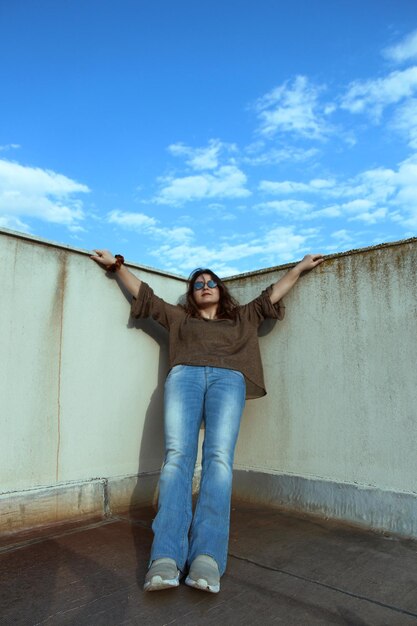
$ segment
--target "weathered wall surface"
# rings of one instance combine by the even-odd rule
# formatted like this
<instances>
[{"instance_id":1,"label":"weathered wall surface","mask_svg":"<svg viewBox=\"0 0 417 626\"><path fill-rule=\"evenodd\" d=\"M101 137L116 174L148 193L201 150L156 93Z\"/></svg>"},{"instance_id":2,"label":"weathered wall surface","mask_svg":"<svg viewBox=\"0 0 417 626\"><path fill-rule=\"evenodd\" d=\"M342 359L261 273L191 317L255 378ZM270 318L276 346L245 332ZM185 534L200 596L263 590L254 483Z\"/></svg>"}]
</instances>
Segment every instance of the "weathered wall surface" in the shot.
<instances>
[{"instance_id":1,"label":"weathered wall surface","mask_svg":"<svg viewBox=\"0 0 417 626\"><path fill-rule=\"evenodd\" d=\"M268 393L265 398L248 403L237 449L235 491L240 497L287 506L355 522L408 535L417 536L417 343L416 339L417 317L417 240L356 251L330 258L312 272L301 279L285 299L286 318L260 339ZM260 285L273 282L278 274L266 272L234 280L240 300L249 299L259 291Z\"/></svg>"},{"instance_id":2,"label":"weathered wall surface","mask_svg":"<svg viewBox=\"0 0 417 626\"><path fill-rule=\"evenodd\" d=\"M41 241L0 232L1 285L0 330L1 372L0 380L1 416L0 459L0 493L37 489L32 495L42 501L40 520L45 520L44 510L55 506L56 495L47 490L53 486L104 478L153 474L160 469L163 458L162 389L167 367L166 332L148 321L130 319L130 302L114 278L110 278L85 252L47 245ZM141 268L140 276L173 303L184 291L182 280ZM0 502L0 529L26 525L24 520L16 521L16 512L24 510L36 520L36 514L8 497ZM61 499L59 519L65 519L66 511ZM137 481L131 479L130 491L137 489ZM92 507L81 505L80 512ZM71 503L67 512L74 510Z\"/></svg>"},{"instance_id":3,"label":"weathered wall surface","mask_svg":"<svg viewBox=\"0 0 417 626\"><path fill-rule=\"evenodd\" d=\"M417 466L415 448L417 437L416 382L417 344L415 338L417 315L417 244L416 240L333 256L300 280L286 299L286 319L263 327L260 338L268 396L247 403L236 455L237 495L315 511L417 536L417 527L402 522L417 512ZM136 321L129 318L130 303L114 278L110 278L83 252L0 230L0 265L2 292L0 319L1 376L0 501L0 531L20 529L32 524L103 514L134 502L152 499L163 454L162 393L167 364L166 332L149 321ZM285 267L233 278L229 284L241 303L248 301L286 271ZM129 266L169 301L176 302L184 290L184 281L147 268ZM378 501L382 511L376 521L366 509ZM392 495L401 494L401 506L396 508ZM388 521L395 516L401 520L396 525Z\"/></svg>"},{"instance_id":4,"label":"weathered wall surface","mask_svg":"<svg viewBox=\"0 0 417 626\"><path fill-rule=\"evenodd\" d=\"M251 468L400 491L417 493L417 366L417 280L417 241L373 248L328 259L311 273L301 278L285 299L286 318L261 340L268 396L248 404L236 460L240 468ZM276 273L250 276L236 281L241 300L248 299L258 292L261 284L272 283Z\"/></svg>"}]
</instances>

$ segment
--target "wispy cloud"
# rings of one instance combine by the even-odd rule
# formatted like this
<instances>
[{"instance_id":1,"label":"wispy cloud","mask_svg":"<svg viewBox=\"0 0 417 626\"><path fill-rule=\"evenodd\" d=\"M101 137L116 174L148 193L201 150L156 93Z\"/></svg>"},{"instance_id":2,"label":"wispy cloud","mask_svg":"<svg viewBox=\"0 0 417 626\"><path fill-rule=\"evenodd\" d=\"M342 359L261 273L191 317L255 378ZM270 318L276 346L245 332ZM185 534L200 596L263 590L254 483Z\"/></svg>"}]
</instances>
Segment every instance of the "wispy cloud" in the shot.
<instances>
[{"instance_id":1,"label":"wispy cloud","mask_svg":"<svg viewBox=\"0 0 417 626\"><path fill-rule=\"evenodd\" d=\"M124 229L132 230L143 235L149 236L160 241L164 240L168 241L172 244L188 242L194 235L192 228L181 226L175 226L169 227L160 225L160 221L155 218L142 213L128 212L117 210L113 210L107 214L107 221Z\"/></svg>"},{"instance_id":2,"label":"wispy cloud","mask_svg":"<svg viewBox=\"0 0 417 626\"><path fill-rule=\"evenodd\" d=\"M158 204L162 204L181 205L187 202L205 199L219 199L226 198L231 199L248 197L252 193L246 188L247 178L243 171L233 165L224 165L210 173L206 172L198 175L179 177L165 177L160 179L161 187L159 192L152 201Z\"/></svg>"},{"instance_id":3,"label":"wispy cloud","mask_svg":"<svg viewBox=\"0 0 417 626\"><path fill-rule=\"evenodd\" d=\"M353 246L358 247L362 245L361 239L363 235L363 232L356 230L348 230L346 227L329 233L329 238L326 244L322 247L321 252L326 253L338 252L351 249Z\"/></svg>"},{"instance_id":4,"label":"wispy cloud","mask_svg":"<svg viewBox=\"0 0 417 626\"><path fill-rule=\"evenodd\" d=\"M0 145L0 152L4 152L12 150L19 149L21 146L18 144L8 144L4 145Z\"/></svg>"},{"instance_id":5,"label":"wispy cloud","mask_svg":"<svg viewBox=\"0 0 417 626\"><path fill-rule=\"evenodd\" d=\"M328 191L334 188L336 184L334 180L320 179L313 179L307 183L292 181L272 181L264 180L260 182L259 187L260 191L275 195L279 195L299 193L312 193L316 194L324 191Z\"/></svg>"},{"instance_id":6,"label":"wispy cloud","mask_svg":"<svg viewBox=\"0 0 417 626\"><path fill-rule=\"evenodd\" d=\"M261 142L256 142L250 145L245 149L244 154L240 159L243 163L255 166L260 166L278 164L288 162L295 163L308 161L317 156L320 151L316 148L301 148L293 146L286 146L282 148L266 148L265 144L262 140Z\"/></svg>"},{"instance_id":7,"label":"wispy cloud","mask_svg":"<svg viewBox=\"0 0 417 626\"><path fill-rule=\"evenodd\" d=\"M107 221L122 227L129 228L139 232L146 231L156 226L157 222L155 218L146 215L142 213L128 212L118 210L114 210L107 214Z\"/></svg>"},{"instance_id":8,"label":"wispy cloud","mask_svg":"<svg viewBox=\"0 0 417 626\"><path fill-rule=\"evenodd\" d=\"M231 153L236 152L237 148L234 144L228 144L216 139L211 139L206 147L199 147L195 148L187 146L182 143L171 144L168 148L168 151L175 156L186 156L186 164L194 170L209 170L218 168L220 164L220 155L226 153Z\"/></svg>"},{"instance_id":9,"label":"wispy cloud","mask_svg":"<svg viewBox=\"0 0 417 626\"><path fill-rule=\"evenodd\" d=\"M367 224L374 224L378 222L384 221L388 214L388 210L385 206L375 210L358 212L357 214L352 216L348 218L348 221L352 221L356 220L361 221Z\"/></svg>"},{"instance_id":10,"label":"wispy cloud","mask_svg":"<svg viewBox=\"0 0 417 626\"><path fill-rule=\"evenodd\" d=\"M393 169L380 167L366 170L349 179L344 180L322 179L313 179L307 183L300 181L261 181L259 190L277 196L288 196L286 198L256 204L254 208L263 211L277 212L281 215L303 220L340 218L348 221L361 221L369 225L389 221L399 223L408 228L415 228L417 224L417 154L401 162Z\"/></svg>"},{"instance_id":11,"label":"wispy cloud","mask_svg":"<svg viewBox=\"0 0 417 626\"><path fill-rule=\"evenodd\" d=\"M65 225L69 230L74 231L83 230L79 224L85 217L82 201L78 198L78 194L85 194L89 192L88 187L52 170L46 170L39 168L21 165L15 162L0 159L0 213L9 224L21 217L27 217L37 218L49 222Z\"/></svg>"},{"instance_id":12,"label":"wispy cloud","mask_svg":"<svg viewBox=\"0 0 417 626\"><path fill-rule=\"evenodd\" d=\"M322 140L332 132L332 128L325 117L324 106L320 105L319 96L325 87L311 84L306 76L297 76L292 83L288 81L272 90L257 101L256 106L260 123L259 132L266 137L270 138L279 133L287 133L309 139Z\"/></svg>"},{"instance_id":13,"label":"wispy cloud","mask_svg":"<svg viewBox=\"0 0 417 626\"><path fill-rule=\"evenodd\" d=\"M376 122L380 122L384 109L388 106L410 97L417 92L417 67L411 67L401 71L395 71L383 78L371 79L364 81L355 81L351 83L346 93L341 100L341 107L352 113L369 113Z\"/></svg>"},{"instance_id":14,"label":"wispy cloud","mask_svg":"<svg viewBox=\"0 0 417 626\"><path fill-rule=\"evenodd\" d=\"M187 273L202 263L200 259L204 259L204 264L210 266L223 276L230 275L238 272L239 261L256 257L260 265L275 265L292 260L296 256L302 256L306 242L318 232L314 229L304 233L294 233L294 226L288 227L277 226L265 231L263 234L245 241L242 234L236 243L221 242L215 246L197 245L191 243L174 246L164 245L153 251L153 256L162 260L169 271Z\"/></svg>"},{"instance_id":15,"label":"wispy cloud","mask_svg":"<svg viewBox=\"0 0 417 626\"><path fill-rule=\"evenodd\" d=\"M264 213L275 213L284 216L288 216L292 218L299 219L305 218L307 213L313 208L313 204L302 200L287 199L285 200L275 200L256 204L253 208Z\"/></svg>"},{"instance_id":16,"label":"wispy cloud","mask_svg":"<svg viewBox=\"0 0 417 626\"><path fill-rule=\"evenodd\" d=\"M403 103L396 111L393 118L390 126L404 137L411 148L417 151L417 98L410 98L407 102Z\"/></svg>"},{"instance_id":17,"label":"wispy cloud","mask_svg":"<svg viewBox=\"0 0 417 626\"><path fill-rule=\"evenodd\" d=\"M397 188L397 193L393 200L394 206L398 207L399 211L395 218L407 227L417 229L417 154L413 156L401 163L397 173L395 175L395 181Z\"/></svg>"},{"instance_id":18,"label":"wispy cloud","mask_svg":"<svg viewBox=\"0 0 417 626\"><path fill-rule=\"evenodd\" d=\"M340 242L347 243L351 243L354 239L354 233L350 232L346 229L341 229L330 233L330 236Z\"/></svg>"},{"instance_id":19,"label":"wispy cloud","mask_svg":"<svg viewBox=\"0 0 417 626\"><path fill-rule=\"evenodd\" d=\"M376 205L372 200L359 198L342 203L333 204L315 212L314 217L349 217L353 215L355 216L361 213L366 213Z\"/></svg>"},{"instance_id":20,"label":"wispy cloud","mask_svg":"<svg viewBox=\"0 0 417 626\"><path fill-rule=\"evenodd\" d=\"M401 40L398 44L388 47L383 50L383 55L388 59L396 63L401 63L403 62L417 59L417 30L414 30Z\"/></svg>"},{"instance_id":21,"label":"wispy cloud","mask_svg":"<svg viewBox=\"0 0 417 626\"><path fill-rule=\"evenodd\" d=\"M24 222L15 216L7 215L0 215L0 227L20 232L31 233L32 229L30 225Z\"/></svg>"}]
</instances>

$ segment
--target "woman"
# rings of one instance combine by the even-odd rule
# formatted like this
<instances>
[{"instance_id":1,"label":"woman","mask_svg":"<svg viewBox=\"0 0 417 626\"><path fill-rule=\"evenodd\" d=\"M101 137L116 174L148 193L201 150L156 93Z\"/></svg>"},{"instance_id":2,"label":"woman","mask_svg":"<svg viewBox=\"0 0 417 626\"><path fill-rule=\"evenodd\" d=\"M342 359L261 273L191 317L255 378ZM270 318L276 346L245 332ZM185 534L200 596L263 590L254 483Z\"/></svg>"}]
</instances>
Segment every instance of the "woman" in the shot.
<instances>
[{"instance_id":1,"label":"woman","mask_svg":"<svg viewBox=\"0 0 417 626\"><path fill-rule=\"evenodd\" d=\"M186 585L216 594L220 589L220 579L226 568L229 529L233 460L245 399L261 397L266 394L258 342L258 327L265 318L283 319L283 307L280 301L296 283L302 273L311 270L324 260L321 255L307 255L283 277L248 304L241 306L232 298L222 280L210 269L197 269L190 275L185 306L171 305L155 295L152 289L128 270L121 255L113 256L108 250L94 250L93 260L109 271L117 272L121 282L133 297L131 312L134 317L151 317L169 330L170 356L170 370L166 380L164 398L165 460L161 473L158 512L152 524L154 535L148 571L143 590L152 591L179 586L179 576L187 570ZM192 516L192 481L197 452L198 436L202 420L205 428L200 489L195 511Z\"/></svg>"}]
</instances>

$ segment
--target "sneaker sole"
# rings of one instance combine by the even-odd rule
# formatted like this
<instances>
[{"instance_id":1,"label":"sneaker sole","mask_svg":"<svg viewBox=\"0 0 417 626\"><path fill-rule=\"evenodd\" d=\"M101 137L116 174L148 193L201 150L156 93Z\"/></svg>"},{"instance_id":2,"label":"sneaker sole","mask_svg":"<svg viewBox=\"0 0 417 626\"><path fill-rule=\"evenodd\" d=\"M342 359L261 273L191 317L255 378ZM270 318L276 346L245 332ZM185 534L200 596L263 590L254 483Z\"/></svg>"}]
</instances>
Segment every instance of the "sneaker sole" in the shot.
<instances>
[{"instance_id":1,"label":"sneaker sole","mask_svg":"<svg viewBox=\"0 0 417 626\"><path fill-rule=\"evenodd\" d=\"M220 589L220 584L214 585L209 585L205 579L201 579L195 580L187 576L186 581L185 579L185 584L191 587L204 591L212 593L219 593Z\"/></svg>"},{"instance_id":2,"label":"sneaker sole","mask_svg":"<svg viewBox=\"0 0 417 626\"><path fill-rule=\"evenodd\" d=\"M157 575L152 577L151 581L146 582L144 586L144 591L157 591L165 589L175 588L179 586L179 577L172 579L164 579L160 576Z\"/></svg>"}]
</instances>

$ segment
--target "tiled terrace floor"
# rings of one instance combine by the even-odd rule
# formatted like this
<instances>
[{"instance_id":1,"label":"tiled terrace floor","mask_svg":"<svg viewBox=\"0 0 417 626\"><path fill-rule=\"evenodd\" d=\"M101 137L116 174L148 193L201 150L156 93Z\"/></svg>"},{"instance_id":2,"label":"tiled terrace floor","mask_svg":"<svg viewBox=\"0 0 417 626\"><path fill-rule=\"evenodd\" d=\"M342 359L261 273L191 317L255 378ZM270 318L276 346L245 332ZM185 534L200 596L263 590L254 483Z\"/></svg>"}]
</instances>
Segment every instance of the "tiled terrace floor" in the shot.
<instances>
[{"instance_id":1,"label":"tiled terrace floor","mask_svg":"<svg viewBox=\"0 0 417 626\"><path fill-rule=\"evenodd\" d=\"M417 625L417 543L363 531L344 525L270 508L235 502L233 506L229 563L220 594L214 595L191 589L183 585L173 590L143 594L142 586L151 540L150 521L153 512L149 509L141 509L130 515L115 517L99 523L55 529L11 541L3 539L0 549L0 624L23 626L36 625L112 626L121 625L161 626L165 624L192 625L262 625L275 624L308 626L331 624L363 626L388 626Z\"/></svg>"}]
</instances>

